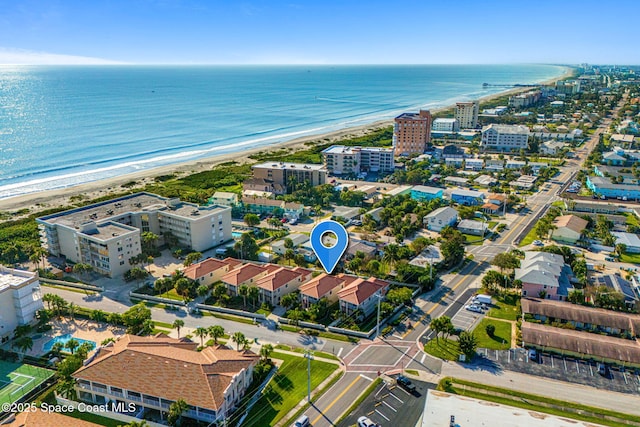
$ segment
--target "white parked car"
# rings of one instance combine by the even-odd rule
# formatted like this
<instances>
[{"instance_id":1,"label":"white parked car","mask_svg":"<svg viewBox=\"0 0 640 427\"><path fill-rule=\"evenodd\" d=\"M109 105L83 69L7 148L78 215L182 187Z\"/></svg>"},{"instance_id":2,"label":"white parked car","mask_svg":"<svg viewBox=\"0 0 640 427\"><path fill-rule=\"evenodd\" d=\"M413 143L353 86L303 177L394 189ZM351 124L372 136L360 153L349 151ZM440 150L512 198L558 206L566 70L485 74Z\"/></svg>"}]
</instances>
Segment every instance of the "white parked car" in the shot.
<instances>
[{"instance_id":1,"label":"white parked car","mask_svg":"<svg viewBox=\"0 0 640 427\"><path fill-rule=\"evenodd\" d=\"M357 421L358 427L378 427L380 426L369 419L369 418L365 416L360 416Z\"/></svg>"},{"instance_id":2,"label":"white parked car","mask_svg":"<svg viewBox=\"0 0 640 427\"><path fill-rule=\"evenodd\" d=\"M477 305L471 304L467 305L465 307L466 310L478 313L483 313L483 311L481 307Z\"/></svg>"},{"instance_id":3,"label":"white parked car","mask_svg":"<svg viewBox=\"0 0 640 427\"><path fill-rule=\"evenodd\" d=\"M542 241L538 240L534 240L532 243L533 245L538 246L544 246L544 243Z\"/></svg>"}]
</instances>

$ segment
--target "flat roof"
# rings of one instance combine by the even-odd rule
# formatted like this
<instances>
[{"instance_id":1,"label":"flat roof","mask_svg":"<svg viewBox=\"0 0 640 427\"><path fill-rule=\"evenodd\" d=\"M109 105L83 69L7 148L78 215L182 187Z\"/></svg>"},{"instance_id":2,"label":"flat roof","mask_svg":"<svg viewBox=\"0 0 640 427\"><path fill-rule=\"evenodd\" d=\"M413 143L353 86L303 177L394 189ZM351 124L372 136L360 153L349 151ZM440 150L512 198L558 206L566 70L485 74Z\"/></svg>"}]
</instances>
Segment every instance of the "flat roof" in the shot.
<instances>
[{"instance_id":1,"label":"flat roof","mask_svg":"<svg viewBox=\"0 0 640 427\"><path fill-rule=\"evenodd\" d=\"M286 162L269 161L254 165L253 164L252 169L260 168L271 169L279 169L283 170L287 169L292 170L325 170L325 169L323 164L305 164Z\"/></svg>"},{"instance_id":2,"label":"flat roof","mask_svg":"<svg viewBox=\"0 0 640 427\"><path fill-rule=\"evenodd\" d=\"M59 224L78 229L82 224L93 221L97 223L106 219L113 218L135 212L154 212L160 210L167 213L185 217L192 217L203 212L209 213L228 208L214 205L204 207L194 204L180 201L171 199L145 192L133 194L53 214L38 218L38 220L51 224Z\"/></svg>"},{"instance_id":3,"label":"flat roof","mask_svg":"<svg viewBox=\"0 0 640 427\"><path fill-rule=\"evenodd\" d=\"M373 147L349 146L337 145L333 145L323 150L322 149L322 153L329 154L353 154L357 152L378 152L393 153L393 148Z\"/></svg>"},{"instance_id":4,"label":"flat roof","mask_svg":"<svg viewBox=\"0 0 640 427\"><path fill-rule=\"evenodd\" d=\"M93 232L86 231L81 233L83 234L103 240L108 240L114 237L116 237L133 232L138 232L140 231L136 228L117 223L112 221L108 221L108 222L97 224L96 228L92 229Z\"/></svg>"},{"instance_id":5,"label":"flat roof","mask_svg":"<svg viewBox=\"0 0 640 427\"><path fill-rule=\"evenodd\" d=\"M524 427L599 427L595 424L559 417L526 409L522 409L514 407L434 390L428 390L421 427L450 427L450 416L455 416L456 425L465 426L476 426L511 427L515 426Z\"/></svg>"},{"instance_id":6,"label":"flat roof","mask_svg":"<svg viewBox=\"0 0 640 427\"><path fill-rule=\"evenodd\" d=\"M11 269L1 266L0 267L0 292L10 287L18 287L23 284L31 280L36 277L36 274L31 272L20 270Z\"/></svg>"}]
</instances>

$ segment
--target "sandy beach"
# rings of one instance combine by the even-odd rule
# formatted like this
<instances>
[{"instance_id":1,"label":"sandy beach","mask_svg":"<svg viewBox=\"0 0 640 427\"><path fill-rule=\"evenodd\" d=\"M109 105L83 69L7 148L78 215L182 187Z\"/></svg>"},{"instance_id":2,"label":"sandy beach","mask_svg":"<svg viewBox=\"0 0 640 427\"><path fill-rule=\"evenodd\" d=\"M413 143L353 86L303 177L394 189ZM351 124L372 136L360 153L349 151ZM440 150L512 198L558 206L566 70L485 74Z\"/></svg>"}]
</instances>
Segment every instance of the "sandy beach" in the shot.
<instances>
[{"instance_id":1,"label":"sandy beach","mask_svg":"<svg viewBox=\"0 0 640 427\"><path fill-rule=\"evenodd\" d=\"M24 209L29 209L29 214L60 206L67 206L72 204L71 197L81 195L87 200L107 195L132 190L120 186L135 180L138 184L135 188L142 188L147 184L153 182L155 177L168 174L174 174L181 176L208 170L221 163L235 161L241 164L254 162L249 156L256 153L285 148L294 151L307 148L309 144L318 143L336 142L342 139L361 136L392 124L393 120L389 119L360 126L347 128L324 134L307 136L288 141L247 150L237 153L228 153L191 161L149 169L134 173L86 183L70 187L22 195L0 200L0 211L11 213ZM518 87L480 98L481 103L498 97L530 90L530 88ZM573 68L565 67L564 74L541 83L541 85L548 85L565 78L573 74ZM454 104L446 107L430 110L435 113L452 108Z\"/></svg>"}]
</instances>

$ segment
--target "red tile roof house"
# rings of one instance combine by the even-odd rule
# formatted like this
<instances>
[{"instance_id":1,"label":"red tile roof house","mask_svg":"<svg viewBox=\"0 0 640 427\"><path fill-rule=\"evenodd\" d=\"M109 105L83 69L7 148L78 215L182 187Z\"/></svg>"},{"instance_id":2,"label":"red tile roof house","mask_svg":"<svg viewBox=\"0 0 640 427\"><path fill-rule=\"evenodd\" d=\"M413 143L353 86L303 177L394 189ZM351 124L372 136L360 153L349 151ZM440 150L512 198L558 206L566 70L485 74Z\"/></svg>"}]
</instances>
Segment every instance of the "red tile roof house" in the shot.
<instances>
[{"instance_id":1,"label":"red tile roof house","mask_svg":"<svg viewBox=\"0 0 640 427\"><path fill-rule=\"evenodd\" d=\"M222 281L227 287L230 295L237 296L238 294L238 289L241 285L256 286L257 280L280 268L280 266L271 264L261 265L247 263L230 271L222 277Z\"/></svg>"},{"instance_id":2,"label":"red tile roof house","mask_svg":"<svg viewBox=\"0 0 640 427\"><path fill-rule=\"evenodd\" d=\"M209 423L222 421L240 401L251 382L254 368L260 357L251 351L237 351L223 346L207 347L198 353L197 343L172 338L159 334L153 337L126 335L114 343L99 349L93 359L73 374L76 384L75 388L80 400L103 405L107 400L129 403L166 413L171 404L182 398L189 406L184 416Z\"/></svg>"},{"instance_id":3,"label":"red tile roof house","mask_svg":"<svg viewBox=\"0 0 640 427\"><path fill-rule=\"evenodd\" d=\"M359 278L340 291L338 293L340 308L345 314L350 315L359 309L363 311L364 317L369 316L376 309L378 300L376 294L386 295L390 285L388 282L372 277L366 280Z\"/></svg>"},{"instance_id":4,"label":"red tile roof house","mask_svg":"<svg viewBox=\"0 0 640 427\"><path fill-rule=\"evenodd\" d=\"M308 282L300 286L300 295L303 308L307 308L316 303L323 298L327 298L329 302L334 302L338 301L338 292L350 283L358 278L341 274L336 276L323 273L322 274L312 279Z\"/></svg>"},{"instance_id":5,"label":"red tile roof house","mask_svg":"<svg viewBox=\"0 0 640 427\"><path fill-rule=\"evenodd\" d=\"M185 268L183 272L186 277L195 281L202 285L206 285L208 286L222 280L223 276L230 271L242 264L241 262L232 258L228 258L224 260L220 260L212 258L209 258L197 264L193 264Z\"/></svg>"},{"instance_id":6,"label":"red tile roof house","mask_svg":"<svg viewBox=\"0 0 640 427\"><path fill-rule=\"evenodd\" d=\"M279 269L257 280L256 284L260 290L260 303L266 302L274 306L280 304L281 297L295 291L303 284L309 281L312 277L312 271L298 267L291 269L280 267Z\"/></svg>"}]
</instances>

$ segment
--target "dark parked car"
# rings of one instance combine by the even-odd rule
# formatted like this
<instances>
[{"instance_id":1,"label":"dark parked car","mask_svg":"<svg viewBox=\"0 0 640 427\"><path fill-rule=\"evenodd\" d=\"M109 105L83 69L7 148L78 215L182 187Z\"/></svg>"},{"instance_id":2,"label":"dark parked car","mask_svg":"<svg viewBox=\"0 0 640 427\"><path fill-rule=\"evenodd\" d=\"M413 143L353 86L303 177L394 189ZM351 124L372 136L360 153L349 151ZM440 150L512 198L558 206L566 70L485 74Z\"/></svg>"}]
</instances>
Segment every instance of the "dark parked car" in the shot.
<instances>
[{"instance_id":1,"label":"dark parked car","mask_svg":"<svg viewBox=\"0 0 640 427\"><path fill-rule=\"evenodd\" d=\"M415 385L407 378L401 375L399 375L396 379L398 385L405 389L407 391L411 393L415 393L416 389Z\"/></svg>"},{"instance_id":2,"label":"dark parked car","mask_svg":"<svg viewBox=\"0 0 640 427\"><path fill-rule=\"evenodd\" d=\"M610 369L606 364L602 363L598 364L598 373L602 376L608 379L612 379L613 377L612 373Z\"/></svg>"}]
</instances>

